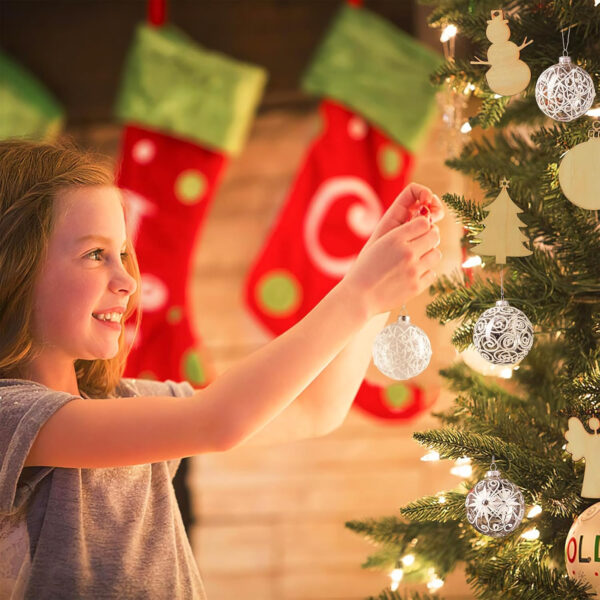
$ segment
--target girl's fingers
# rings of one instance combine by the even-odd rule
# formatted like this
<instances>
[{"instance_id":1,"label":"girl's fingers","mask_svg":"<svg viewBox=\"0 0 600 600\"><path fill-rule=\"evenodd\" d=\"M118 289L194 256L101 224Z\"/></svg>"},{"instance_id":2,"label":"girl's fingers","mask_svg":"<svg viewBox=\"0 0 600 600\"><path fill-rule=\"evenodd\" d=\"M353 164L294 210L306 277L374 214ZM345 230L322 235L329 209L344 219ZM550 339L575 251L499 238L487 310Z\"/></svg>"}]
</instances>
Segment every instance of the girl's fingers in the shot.
<instances>
[{"instance_id":1,"label":"girl's fingers","mask_svg":"<svg viewBox=\"0 0 600 600\"><path fill-rule=\"evenodd\" d=\"M442 257L441 251L437 248L433 248L421 257L419 261L419 269L425 272L432 269L439 264Z\"/></svg>"},{"instance_id":2,"label":"girl's fingers","mask_svg":"<svg viewBox=\"0 0 600 600\"><path fill-rule=\"evenodd\" d=\"M431 202L431 214L432 222L434 223L439 222L443 218L445 213L444 206L440 199L437 195L433 195Z\"/></svg>"},{"instance_id":3,"label":"girl's fingers","mask_svg":"<svg viewBox=\"0 0 600 600\"><path fill-rule=\"evenodd\" d=\"M428 231L410 241L410 245L417 257L422 257L432 249L437 247L440 242L440 235L439 228L433 224Z\"/></svg>"},{"instance_id":4,"label":"girl's fingers","mask_svg":"<svg viewBox=\"0 0 600 600\"><path fill-rule=\"evenodd\" d=\"M419 286L421 290L425 290L433 284L437 278L437 273L432 270L428 270L423 273L419 279Z\"/></svg>"}]
</instances>

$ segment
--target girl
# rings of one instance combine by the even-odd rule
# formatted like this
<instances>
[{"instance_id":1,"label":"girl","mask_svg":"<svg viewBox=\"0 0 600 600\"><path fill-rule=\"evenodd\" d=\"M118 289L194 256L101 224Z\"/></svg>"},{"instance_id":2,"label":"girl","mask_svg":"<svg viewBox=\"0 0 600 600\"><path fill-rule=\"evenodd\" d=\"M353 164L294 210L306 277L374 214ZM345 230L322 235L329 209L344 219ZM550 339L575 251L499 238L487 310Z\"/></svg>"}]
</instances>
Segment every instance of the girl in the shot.
<instances>
[{"instance_id":1,"label":"girl","mask_svg":"<svg viewBox=\"0 0 600 600\"><path fill-rule=\"evenodd\" d=\"M434 268L440 262L438 221L443 215L442 203L426 188L413 184L403 191L382 218L346 276L302 321L231 369L204 390L195 390L186 382L122 379L127 352L122 323L133 315L139 320L140 275L132 244L127 234L123 200L107 166L71 147L21 141L0 141L0 461L0 599L202 599L204 594L198 570L182 523L171 482L181 458L205 452L221 452L240 444L260 430L263 441L272 442L324 434L341 424L367 369L373 338L386 322L387 312L424 290L434 281ZM415 201L431 205L431 219L422 216L408 220Z\"/></svg>"}]
</instances>

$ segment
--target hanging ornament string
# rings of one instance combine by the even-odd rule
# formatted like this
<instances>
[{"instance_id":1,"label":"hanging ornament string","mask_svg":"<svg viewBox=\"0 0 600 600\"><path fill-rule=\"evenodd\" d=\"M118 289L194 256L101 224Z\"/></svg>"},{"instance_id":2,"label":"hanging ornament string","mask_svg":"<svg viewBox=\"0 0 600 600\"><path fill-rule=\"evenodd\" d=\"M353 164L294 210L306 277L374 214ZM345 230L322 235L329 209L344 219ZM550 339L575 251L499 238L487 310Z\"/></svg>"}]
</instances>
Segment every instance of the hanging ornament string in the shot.
<instances>
[{"instance_id":1,"label":"hanging ornament string","mask_svg":"<svg viewBox=\"0 0 600 600\"><path fill-rule=\"evenodd\" d=\"M156 27L161 27L165 23L166 19L166 0L148 0L147 21L152 25Z\"/></svg>"},{"instance_id":2,"label":"hanging ornament string","mask_svg":"<svg viewBox=\"0 0 600 600\"><path fill-rule=\"evenodd\" d=\"M500 285L501 289L501 300L504 300L504 289L503 285L504 273L504 266L501 271Z\"/></svg>"},{"instance_id":3,"label":"hanging ornament string","mask_svg":"<svg viewBox=\"0 0 600 600\"><path fill-rule=\"evenodd\" d=\"M570 38L570 34L572 26L569 26L567 30L567 36L566 45L565 42L564 33L564 29L565 28L561 29L561 33L563 49L563 56L568 56L568 47Z\"/></svg>"}]
</instances>

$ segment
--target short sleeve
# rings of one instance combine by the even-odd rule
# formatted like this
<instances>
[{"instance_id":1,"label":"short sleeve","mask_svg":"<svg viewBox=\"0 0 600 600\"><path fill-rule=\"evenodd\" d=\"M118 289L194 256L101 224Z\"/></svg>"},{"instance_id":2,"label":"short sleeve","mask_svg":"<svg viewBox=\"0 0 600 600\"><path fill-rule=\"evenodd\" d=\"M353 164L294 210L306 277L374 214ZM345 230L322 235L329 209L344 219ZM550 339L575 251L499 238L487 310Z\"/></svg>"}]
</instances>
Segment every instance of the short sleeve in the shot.
<instances>
[{"instance_id":1,"label":"short sleeve","mask_svg":"<svg viewBox=\"0 0 600 600\"><path fill-rule=\"evenodd\" d=\"M54 467L24 467L25 460L41 428L55 412L68 402L79 397L63 392L51 390L43 385L23 380L0 380L0 515L13 513L19 510L27 501L40 481L52 471Z\"/></svg>"},{"instance_id":2,"label":"short sleeve","mask_svg":"<svg viewBox=\"0 0 600 600\"><path fill-rule=\"evenodd\" d=\"M122 387L120 391L122 394L133 393L139 396L164 396L183 397L192 396L196 391L189 382L185 381L177 382L170 380L160 381L145 379L122 378L121 381ZM167 461L171 478L174 477L179 466L181 459L176 459Z\"/></svg>"}]
</instances>

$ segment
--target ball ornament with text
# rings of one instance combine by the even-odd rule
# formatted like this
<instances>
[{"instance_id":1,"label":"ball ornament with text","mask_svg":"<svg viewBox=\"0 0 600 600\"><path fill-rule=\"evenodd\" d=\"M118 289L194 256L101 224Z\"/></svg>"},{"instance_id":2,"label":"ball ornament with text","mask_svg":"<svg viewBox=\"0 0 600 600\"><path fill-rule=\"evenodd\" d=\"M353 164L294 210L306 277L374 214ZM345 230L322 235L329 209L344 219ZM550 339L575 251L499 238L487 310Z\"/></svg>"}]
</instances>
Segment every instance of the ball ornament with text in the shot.
<instances>
[{"instance_id":1,"label":"ball ornament with text","mask_svg":"<svg viewBox=\"0 0 600 600\"><path fill-rule=\"evenodd\" d=\"M576 518L568 533L565 548L565 563L568 576L574 579L583 580L591 585L596 593L600 593L600 502L589 507Z\"/></svg>"}]
</instances>

